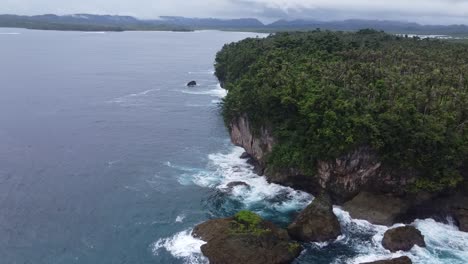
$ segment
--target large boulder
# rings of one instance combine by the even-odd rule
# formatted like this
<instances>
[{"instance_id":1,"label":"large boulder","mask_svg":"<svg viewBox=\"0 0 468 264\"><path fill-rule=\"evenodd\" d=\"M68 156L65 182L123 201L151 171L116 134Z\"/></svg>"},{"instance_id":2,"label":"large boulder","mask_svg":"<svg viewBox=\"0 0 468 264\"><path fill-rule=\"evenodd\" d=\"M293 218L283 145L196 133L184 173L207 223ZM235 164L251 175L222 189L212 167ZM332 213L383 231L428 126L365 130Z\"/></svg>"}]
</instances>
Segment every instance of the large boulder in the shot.
<instances>
[{"instance_id":1,"label":"large boulder","mask_svg":"<svg viewBox=\"0 0 468 264\"><path fill-rule=\"evenodd\" d=\"M211 264L287 264L292 262L301 253L302 249L301 245L291 239L286 231L277 227L273 224L260 218L258 215L247 211L242 211L235 216L230 218L210 220L195 227L192 235L206 242L201 248L202 253L208 258Z\"/></svg>"},{"instance_id":2,"label":"large boulder","mask_svg":"<svg viewBox=\"0 0 468 264\"><path fill-rule=\"evenodd\" d=\"M404 226L388 230L384 235L382 243L383 247L393 252L400 251L407 251L412 250L413 246L417 245L421 247L425 247L426 245L424 239L424 237L419 230L412 226Z\"/></svg>"},{"instance_id":3,"label":"large boulder","mask_svg":"<svg viewBox=\"0 0 468 264\"><path fill-rule=\"evenodd\" d=\"M375 262L361 263L362 264L412 264L411 258L404 256L401 257L392 259L376 261Z\"/></svg>"},{"instance_id":4,"label":"large boulder","mask_svg":"<svg viewBox=\"0 0 468 264\"><path fill-rule=\"evenodd\" d=\"M344 204L343 209L350 213L351 218L366 220L373 224L390 226L397 222L398 217L407 211L410 206L407 201L397 197L383 194L374 194L366 192L361 192L350 201Z\"/></svg>"},{"instance_id":5,"label":"large boulder","mask_svg":"<svg viewBox=\"0 0 468 264\"><path fill-rule=\"evenodd\" d=\"M336 216L333 212L333 209L331 199L328 194L322 193L320 196L316 197L310 205L300 213L293 223L289 225L288 230L291 237L298 240L306 242L323 242L335 239L342 234L340 224Z\"/></svg>"},{"instance_id":6,"label":"large boulder","mask_svg":"<svg viewBox=\"0 0 468 264\"><path fill-rule=\"evenodd\" d=\"M192 87L197 86L197 82L195 81L191 81L187 83L188 88L189 87Z\"/></svg>"}]
</instances>

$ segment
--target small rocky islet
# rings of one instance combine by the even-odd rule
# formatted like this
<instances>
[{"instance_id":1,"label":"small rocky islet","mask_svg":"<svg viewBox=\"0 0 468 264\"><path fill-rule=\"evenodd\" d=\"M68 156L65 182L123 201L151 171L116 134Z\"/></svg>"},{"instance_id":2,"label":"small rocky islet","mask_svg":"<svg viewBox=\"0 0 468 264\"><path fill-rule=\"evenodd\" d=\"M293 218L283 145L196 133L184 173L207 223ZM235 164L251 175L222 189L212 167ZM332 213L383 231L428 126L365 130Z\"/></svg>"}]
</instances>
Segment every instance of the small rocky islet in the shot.
<instances>
[{"instance_id":1,"label":"small rocky islet","mask_svg":"<svg viewBox=\"0 0 468 264\"><path fill-rule=\"evenodd\" d=\"M291 263L302 251L301 243L334 241L342 232L339 221L333 212L333 205L341 206L352 218L390 227L399 223L409 224L418 219L432 218L444 222L450 216L461 231L468 232L468 138L465 126L468 106L467 91L456 87L468 87L468 77L463 74L441 74L440 70L433 69L433 59L443 63L447 72L468 72L468 66L460 61L446 64L446 53L468 54L468 48L456 44L437 41L404 38L370 30L364 30L354 33L318 31L304 33L279 33L264 39L251 39L225 46L216 59L216 74L222 86L229 91L222 107L223 115L233 143L245 149L242 158L254 167L254 171L271 182L311 193L316 197L284 230L250 212L243 211L230 218L210 220L196 227L192 234L206 242L201 249L211 263ZM406 225L387 230L382 241L382 247L392 252L411 250L415 246L426 247L424 236L414 226ZM371 262L377 264L402 264L413 263L408 256ZM443 103L437 104L435 96L448 87L455 87L443 96L449 114L441 114ZM248 187L244 182L233 182L227 188ZM330 95L328 90L319 88L321 84L336 92ZM404 59L410 55L418 56L418 61ZM301 81L285 77L294 75ZM391 75L393 79L378 79ZM278 46L284 53L277 54ZM415 83L415 79L428 82ZM244 53L253 48L256 52ZM347 82L333 78L345 78ZM429 77L424 74L433 71ZM395 104L402 108L394 109Z\"/></svg>"}]
</instances>

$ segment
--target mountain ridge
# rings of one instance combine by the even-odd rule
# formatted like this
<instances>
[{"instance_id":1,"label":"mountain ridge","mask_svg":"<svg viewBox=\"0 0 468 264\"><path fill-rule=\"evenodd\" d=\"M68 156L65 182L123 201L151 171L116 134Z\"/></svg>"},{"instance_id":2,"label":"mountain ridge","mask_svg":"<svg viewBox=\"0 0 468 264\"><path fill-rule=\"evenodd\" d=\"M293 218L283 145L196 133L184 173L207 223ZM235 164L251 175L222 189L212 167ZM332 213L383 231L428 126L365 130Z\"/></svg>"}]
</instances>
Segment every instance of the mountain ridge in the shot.
<instances>
[{"instance_id":1,"label":"mountain ridge","mask_svg":"<svg viewBox=\"0 0 468 264\"><path fill-rule=\"evenodd\" d=\"M392 33L409 34L430 34L453 35L468 35L468 26L463 24L443 25L424 25L413 22L408 22L388 20L376 20L354 19L331 21L309 20L298 19L294 20L286 20L282 19L266 24L255 18L239 18L231 19L184 17L180 16L161 16L156 19L140 19L132 16L110 15L101 15L80 13L78 14L64 15L48 14L29 16L5 14L0 14L0 27L11 27L32 29L75 30L89 30L118 31L141 30L163 30L186 31L209 29L220 30L231 30L265 32L292 31L301 31L312 30L319 28L324 30L343 31L355 31L365 28L370 28L385 31Z\"/></svg>"}]
</instances>

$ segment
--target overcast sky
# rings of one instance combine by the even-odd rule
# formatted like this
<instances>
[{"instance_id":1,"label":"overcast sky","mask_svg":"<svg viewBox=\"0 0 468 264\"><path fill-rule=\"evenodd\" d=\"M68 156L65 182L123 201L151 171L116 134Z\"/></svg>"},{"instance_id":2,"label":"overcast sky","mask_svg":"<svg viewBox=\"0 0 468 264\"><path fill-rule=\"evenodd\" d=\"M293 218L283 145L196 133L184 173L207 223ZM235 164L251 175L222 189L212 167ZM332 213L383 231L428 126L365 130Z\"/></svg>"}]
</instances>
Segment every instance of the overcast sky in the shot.
<instances>
[{"instance_id":1,"label":"overcast sky","mask_svg":"<svg viewBox=\"0 0 468 264\"><path fill-rule=\"evenodd\" d=\"M301 18L323 20L337 20L353 18L370 19L383 19L411 21L427 24L444 24L459 23L468 24L468 0L0 0L0 13L21 14L31 15L49 13L63 14L82 13L130 15L142 18L156 18L162 15L175 15L193 17L217 17L224 18L247 17L254 17L269 21L280 18L294 19Z\"/></svg>"}]
</instances>

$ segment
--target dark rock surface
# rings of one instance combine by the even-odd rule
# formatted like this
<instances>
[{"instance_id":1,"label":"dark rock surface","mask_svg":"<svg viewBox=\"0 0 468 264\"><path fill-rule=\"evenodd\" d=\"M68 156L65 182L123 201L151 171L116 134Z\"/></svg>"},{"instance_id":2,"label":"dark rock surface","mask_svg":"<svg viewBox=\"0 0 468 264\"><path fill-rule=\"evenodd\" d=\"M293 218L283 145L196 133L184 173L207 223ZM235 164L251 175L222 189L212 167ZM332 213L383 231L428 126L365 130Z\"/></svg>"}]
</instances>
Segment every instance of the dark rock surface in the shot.
<instances>
[{"instance_id":1,"label":"dark rock surface","mask_svg":"<svg viewBox=\"0 0 468 264\"><path fill-rule=\"evenodd\" d=\"M201 239L207 243L201 247L202 252L209 260L211 264L236 264L240 263L247 264L287 264L292 262L302 252L302 247L291 239L286 231L277 227L272 223L262 220L254 231L239 231L236 217L211 220L196 226L192 235Z\"/></svg>"},{"instance_id":2,"label":"dark rock surface","mask_svg":"<svg viewBox=\"0 0 468 264\"><path fill-rule=\"evenodd\" d=\"M250 188L250 185L244 182L240 181L234 181L236 182L231 182L227 184L227 189L231 190L236 187L240 186L243 187Z\"/></svg>"},{"instance_id":3,"label":"dark rock surface","mask_svg":"<svg viewBox=\"0 0 468 264\"><path fill-rule=\"evenodd\" d=\"M412 264L411 258L404 256L402 257L401 257L393 259L383 260L372 262L364 263L360 263L363 264Z\"/></svg>"},{"instance_id":4,"label":"dark rock surface","mask_svg":"<svg viewBox=\"0 0 468 264\"><path fill-rule=\"evenodd\" d=\"M461 231L468 232L468 196L464 190L458 190L456 191L450 191L426 200L409 208L407 213L400 218L401 222L409 223L416 219L421 219L432 218L437 221L442 222L447 222L447 218L448 216L453 218Z\"/></svg>"},{"instance_id":5,"label":"dark rock surface","mask_svg":"<svg viewBox=\"0 0 468 264\"><path fill-rule=\"evenodd\" d=\"M383 247L393 252L400 251L407 251L412 250L413 246L417 245L421 247L425 247L426 245L424 239L424 237L419 230L412 226L403 226L405 227L400 227L388 230L384 235L382 243Z\"/></svg>"},{"instance_id":6,"label":"dark rock surface","mask_svg":"<svg viewBox=\"0 0 468 264\"><path fill-rule=\"evenodd\" d=\"M459 208L454 211L454 217L457 224L460 230L464 232L468 232L468 208Z\"/></svg>"},{"instance_id":7,"label":"dark rock surface","mask_svg":"<svg viewBox=\"0 0 468 264\"><path fill-rule=\"evenodd\" d=\"M241 159L248 159L252 157L246 152L245 152L241 154L243 155L240 156Z\"/></svg>"},{"instance_id":8,"label":"dark rock surface","mask_svg":"<svg viewBox=\"0 0 468 264\"><path fill-rule=\"evenodd\" d=\"M307 208L302 211L292 224L288 226L288 232L292 238L305 242L322 242L336 239L341 233L341 226L336 216L333 212L332 202L328 194L322 194L314 199L312 203Z\"/></svg>"},{"instance_id":9,"label":"dark rock surface","mask_svg":"<svg viewBox=\"0 0 468 264\"><path fill-rule=\"evenodd\" d=\"M188 83L187 84L188 87L192 87L197 86L197 82L195 81L191 81Z\"/></svg>"},{"instance_id":10,"label":"dark rock surface","mask_svg":"<svg viewBox=\"0 0 468 264\"><path fill-rule=\"evenodd\" d=\"M400 198L388 195L377 195L366 192L362 192L350 201L344 204L343 209L349 212L351 217L357 219L363 219L368 221L373 224L390 226L394 224L400 215L404 213L408 210L409 206L408 202Z\"/></svg>"}]
</instances>

